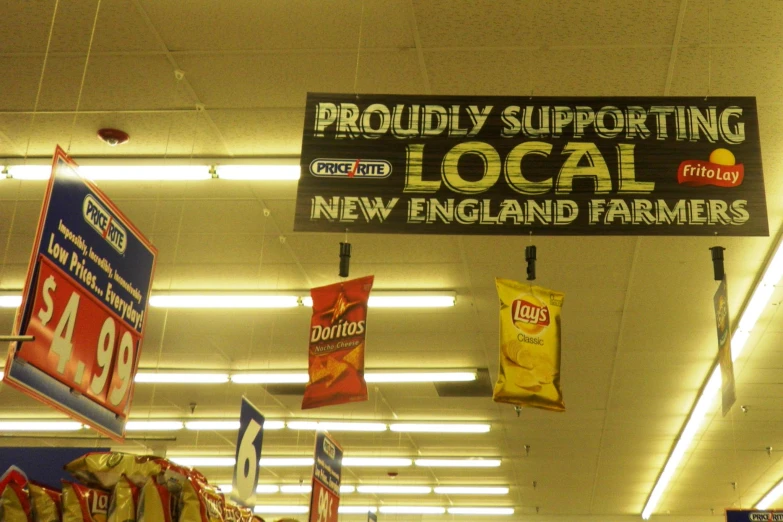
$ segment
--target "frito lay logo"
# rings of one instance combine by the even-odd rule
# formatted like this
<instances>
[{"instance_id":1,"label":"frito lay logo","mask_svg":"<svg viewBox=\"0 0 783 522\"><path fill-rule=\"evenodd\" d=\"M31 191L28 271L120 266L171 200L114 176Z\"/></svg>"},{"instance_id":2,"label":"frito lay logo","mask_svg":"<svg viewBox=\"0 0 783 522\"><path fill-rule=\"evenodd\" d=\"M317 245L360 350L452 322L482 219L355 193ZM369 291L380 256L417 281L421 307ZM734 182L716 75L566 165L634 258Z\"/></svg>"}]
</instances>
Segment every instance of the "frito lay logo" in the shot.
<instances>
[{"instance_id":1,"label":"frito lay logo","mask_svg":"<svg viewBox=\"0 0 783 522\"><path fill-rule=\"evenodd\" d=\"M90 497L90 514L92 515L93 519L99 522L105 521L107 515L109 500L109 495L101 492L91 491Z\"/></svg>"},{"instance_id":2,"label":"frito lay logo","mask_svg":"<svg viewBox=\"0 0 783 522\"><path fill-rule=\"evenodd\" d=\"M686 160L681 163L678 169L678 184L697 187L707 185L728 188L736 187L742 184L744 177L744 164L737 164L734 154L726 148L718 148L711 153L708 161L698 160Z\"/></svg>"},{"instance_id":3,"label":"frito lay logo","mask_svg":"<svg viewBox=\"0 0 783 522\"><path fill-rule=\"evenodd\" d=\"M511 308L512 320L516 328L528 334L538 334L550 325L550 312L547 306L533 295L529 294L523 294L513 301Z\"/></svg>"},{"instance_id":4,"label":"frito lay logo","mask_svg":"<svg viewBox=\"0 0 783 522\"><path fill-rule=\"evenodd\" d=\"M83 204L83 216L86 222L92 226L111 246L121 254L125 252L127 240L127 233L124 227L118 222L113 217L93 196L88 194L84 199Z\"/></svg>"},{"instance_id":5,"label":"frito lay logo","mask_svg":"<svg viewBox=\"0 0 783 522\"><path fill-rule=\"evenodd\" d=\"M311 161L309 169L312 175L319 177L341 177L386 178L391 174L392 168L391 163L385 160L351 159L327 159L322 158Z\"/></svg>"},{"instance_id":6,"label":"frito lay logo","mask_svg":"<svg viewBox=\"0 0 783 522\"><path fill-rule=\"evenodd\" d=\"M324 438L322 448L323 446L323 450L330 458L334 459L336 455L336 449L335 447L328 439Z\"/></svg>"}]
</instances>

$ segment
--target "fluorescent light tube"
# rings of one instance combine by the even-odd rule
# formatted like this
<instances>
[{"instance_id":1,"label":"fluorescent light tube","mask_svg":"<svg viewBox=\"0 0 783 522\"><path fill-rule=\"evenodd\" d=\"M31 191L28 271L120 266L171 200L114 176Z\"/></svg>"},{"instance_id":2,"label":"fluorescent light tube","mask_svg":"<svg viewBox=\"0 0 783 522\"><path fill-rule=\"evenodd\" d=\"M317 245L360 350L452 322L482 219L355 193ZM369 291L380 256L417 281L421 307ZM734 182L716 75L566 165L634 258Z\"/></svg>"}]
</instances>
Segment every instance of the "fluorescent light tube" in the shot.
<instances>
[{"instance_id":1,"label":"fluorescent light tube","mask_svg":"<svg viewBox=\"0 0 783 522\"><path fill-rule=\"evenodd\" d=\"M231 382L239 384L300 384L309 382L309 377L307 372L277 372L263 373L257 372L255 373L239 373L231 375Z\"/></svg>"},{"instance_id":2,"label":"fluorescent light tube","mask_svg":"<svg viewBox=\"0 0 783 522\"><path fill-rule=\"evenodd\" d=\"M180 372L138 372L135 377L135 383L154 383L177 384L219 384L229 382L229 376L225 373L209 373L189 372L184 371Z\"/></svg>"},{"instance_id":3,"label":"fluorescent light tube","mask_svg":"<svg viewBox=\"0 0 783 522\"><path fill-rule=\"evenodd\" d=\"M514 508L498 508L476 507L452 507L448 508L448 514L465 515L514 515Z\"/></svg>"},{"instance_id":4,"label":"fluorescent light tube","mask_svg":"<svg viewBox=\"0 0 783 522\"><path fill-rule=\"evenodd\" d=\"M393 458L359 457L344 457L342 462L344 466L349 467L406 467L412 465L412 460L407 458Z\"/></svg>"},{"instance_id":5,"label":"fluorescent light tube","mask_svg":"<svg viewBox=\"0 0 783 522\"><path fill-rule=\"evenodd\" d=\"M51 164L46 165L8 165L8 176L14 179L23 180L48 180L51 175L52 168Z\"/></svg>"},{"instance_id":6,"label":"fluorescent light tube","mask_svg":"<svg viewBox=\"0 0 783 522\"><path fill-rule=\"evenodd\" d=\"M364 380L368 383L403 383L426 382L464 382L476 380L476 370L466 371L444 371L428 370L420 371L403 370L399 371L366 371Z\"/></svg>"},{"instance_id":7,"label":"fluorescent light tube","mask_svg":"<svg viewBox=\"0 0 783 522\"><path fill-rule=\"evenodd\" d=\"M369 512L375 513L377 510L377 508L373 506L342 506L342 505L338 507L338 513L343 514L365 514Z\"/></svg>"},{"instance_id":8,"label":"fluorescent light tube","mask_svg":"<svg viewBox=\"0 0 783 522\"><path fill-rule=\"evenodd\" d=\"M183 181L206 180L213 178L208 165L107 165L103 166L97 165L83 165L78 168L80 175L86 178L97 181Z\"/></svg>"},{"instance_id":9,"label":"fluorescent light tube","mask_svg":"<svg viewBox=\"0 0 783 522\"><path fill-rule=\"evenodd\" d=\"M234 309L291 308L300 306L298 297L289 295L228 295L224 294L210 295L202 294L198 295L178 294L158 295L150 296L149 302L150 306L162 308L197 308L214 309L225 308Z\"/></svg>"},{"instance_id":10,"label":"fluorescent light tube","mask_svg":"<svg viewBox=\"0 0 783 522\"><path fill-rule=\"evenodd\" d=\"M197 457L183 456L169 456L168 458L173 462L184 466L193 467L201 466L206 467L233 467L236 462L234 457Z\"/></svg>"},{"instance_id":11,"label":"fluorescent light tube","mask_svg":"<svg viewBox=\"0 0 783 522\"><path fill-rule=\"evenodd\" d=\"M236 180L261 180L265 181L288 180L299 180L301 168L298 164L284 165L275 165L269 164L267 165L220 165L215 168L219 179Z\"/></svg>"},{"instance_id":12,"label":"fluorescent light tube","mask_svg":"<svg viewBox=\"0 0 783 522\"><path fill-rule=\"evenodd\" d=\"M0 371L0 381L2 381L4 377L4 371Z\"/></svg>"},{"instance_id":13,"label":"fluorescent light tube","mask_svg":"<svg viewBox=\"0 0 783 522\"><path fill-rule=\"evenodd\" d=\"M279 488L277 485L265 484L261 484L256 486L256 493L267 494L279 493ZM220 492L228 494L232 492L233 488L232 484L223 484L218 486L217 486Z\"/></svg>"},{"instance_id":14,"label":"fluorescent light tube","mask_svg":"<svg viewBox=\"0 0 783 522\"><path fill-rule=\"evenodd\" d=\"M284 505L255 505L254 512L258 514L303 514L308 512L309 508L306 506Z\"/></svg>"},{"instance_id":15,"label":"fluorescent light tube","mask_svg":"<svg viewBox=\"0 0 783 522\"><path fill-rule=\"evenodd\" d=\"M379 508L381 513L386 514L445 514L446 510L442 507L416 506L382 506Z\"/></svg>"},{"instance_id":16,"label":"fluorescent light tube","mask_svg":"<svg viewBox=\"0 0 783 522\"><path fill-rule=\"evenodd\" d=\"M431 308L454 307L456 300L456 294L453 292L434 292L425 294L417 293L406 293L402 292L392 293L384 293L381 291L375 293L369 297L368 303L368 307L377 308ZM306 295L301 298L302 304L307 307L312 307L312 299L310 295Z\"/></svg>"},{"instance_id":17,"label":"fluorescent light tube","mask_svg":"<svg viewBox=\"0 0 783 522\"><path fill-rule=\"evenodd\" d=\"M716 365L708 376L708 380L701 393L697 398L694 407L685 423L680 436L675 442L674 446L646 502L641 515L646 521L652 515L687 450L701 425L721 386L720 368ZM779 283L783 273L783 243L779 243L771 260L765 268L763 277L754 289L748 304L740 316L738 329L734 331L731 341L731 352L732 360L736 360L744 348L754 326L768 304L772 293L772 288Z\"/></svg>"},{"instance_id":18,"label":"fluorescent light tube","mask_svg":"<svg viewBox=\"0 0 783 522\"><path fill-rule=\"evenodd\" d=\"M435 424L399 423L389 425L392 432L408 432L431 433L486 433L490 431L490 425L486 424Z\"/></svg>"},{"instance_id":19,"label":"fluorescent light tube","mask_svg":"<svg viewBox=\"0 0 783 522\"><path fill-rule=\"evenodd\" d=\"M305 457L301 458L295 457L290 458L282 457L261 457L259 464L263 467L306 467L313 466L314 461L313 458Z\"/></svg>"},{"instance_id":20,"label":"fluorescent light tube","mask_svg":"<svg viewBox=\"0 0 783 522\"><path fill-rule=\"evenodd\" d=\"M774 487L757 503L756 508L757 509L765 510L772 506L783 494L783 480L782 480Z\"/></svg>"},{"instance_id":21,"label":"fluorescent light tube","mask_svg":"<svg viewBox=\"0 0 783 522\"><path fill-rule=\"evenodd\" d=\"M198 430L225 431L238 431L240 424L239 420L234 421L224 420L200 420L198 421L185 421L185 429L196 431ZM282 429L285 425L284 421L272 420L265 420L264 425L264 430L266 431Z\"/></svg>"},{"instance_id":22,"label":"fluorescent light tube","mask_svg":"<svg viewBox=\"0 0 783 522\"><path fill-rule=\"evenodd\" d=\"M182 421L158 420L139 421L135 420L129 420L126 424L125 431L175 431L183 429L184 425Z\"/></svg>"},{"instance_id":23,"label":"fluorescent light tube","mask_svg":"<svg viewBox=\"0 0 783 522\"><path fill-rule=\"evenodd\" d=\"M21 305L22 301L22 295L0 295L0 308L17 308Z\"/></svg>"},{"instance_id":24,"label":"fluorescent light tube","mask_svg":"<svg viewBox=\"0 0 783 522\"><path fill-rule=\"evenodd\" d=\"M433 488L436 494L453 495L460 495L464 494L471 495L507 495L509 491L509 487L474 487L452 486L441 486Z\"/></svg>"},{"instance_id":25,"label":"fluorescent light tube","mask_svg":"<svg viewBox=\"0 0 783 522\"><path fill-rule=\"evenodd\" d=\"M280 486L280 492L287 494L297 494L310 493L312 489L311 485L284 485Z\"/></svg>"},{"instance_id":26,"label":"fluorescent light tube","mask_svg":"<svg viewBox=\"0 0 783 522\"><path fill-rule=\"evenodd\" d=\"M347 494L354 493L356 489L355 486L351 485L341 485L340 488L340 493L343 494Z\"/></svg>"},{"instance_id":27,"label":"fluorescent light tube","mask_svg":"<svg viewBox=\"0 0 783 522\"><path fill-rule=\"evenodd\" d=\"M423 486L387 485L360 485L356 488L359 493L370 494L411 494L416 495L429 494L432 492L432 488L428 486Z\"/></svg>"},{"instance_id":28,"label":"fluorescent light tube","mask_svg":"<svg viewBox=\"0 0 783 522\"><path fill-rule=\"evenodd\" d=\"M415 459L415 465L419 467L499 467L501 464L501 460L497 459Z\"/></svg>"},{"instance_id":29,"label":"fluorescent light tube","mask_svg":"<svg viewBox=\"0 0 783 522\"><path fill-rule=\"evenodd\" d=\"M2 420L0 423L0 432L6 431L21 432L37 432L44 431L48 432L69 431L77 431L83 429L83 425L81 423L69 421L15 421L8 421Z\"/></svg>"},{"instance_id":30,"label":"fluorescent light tube","mask_svg":"<svg viewBox=\"0 0 783 522\"><path fill-rule=\"evenodd\" d=\"M303 430L342 431L380 432L387 430L387 425L383 423L357 422L334 422L292 421L288 421L287 428L295 430Z\"/></svg>"}]
</instances>

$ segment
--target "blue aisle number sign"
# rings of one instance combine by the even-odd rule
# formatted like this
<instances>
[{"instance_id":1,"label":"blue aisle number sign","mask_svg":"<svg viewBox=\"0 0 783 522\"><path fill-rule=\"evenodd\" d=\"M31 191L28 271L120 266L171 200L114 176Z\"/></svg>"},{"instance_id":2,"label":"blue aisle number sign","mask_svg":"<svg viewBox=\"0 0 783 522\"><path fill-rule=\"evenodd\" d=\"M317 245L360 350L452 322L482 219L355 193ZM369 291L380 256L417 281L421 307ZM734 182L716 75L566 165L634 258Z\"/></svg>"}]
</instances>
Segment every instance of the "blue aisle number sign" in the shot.
<instances>
[{"instance_id":1,"label":"blue aisle number sign","mask_svg":"<svg viewBox=\"0 0 783 522\"><path fill-rule=\"evenodd\" d=\"M259 462L262 450L264 417L262 413L243 396L240 414L240 425L236 447L236 461L233 478L232 499L243 506L252 507L254 496L259 474Z\"/></svg>"}]
</instances>

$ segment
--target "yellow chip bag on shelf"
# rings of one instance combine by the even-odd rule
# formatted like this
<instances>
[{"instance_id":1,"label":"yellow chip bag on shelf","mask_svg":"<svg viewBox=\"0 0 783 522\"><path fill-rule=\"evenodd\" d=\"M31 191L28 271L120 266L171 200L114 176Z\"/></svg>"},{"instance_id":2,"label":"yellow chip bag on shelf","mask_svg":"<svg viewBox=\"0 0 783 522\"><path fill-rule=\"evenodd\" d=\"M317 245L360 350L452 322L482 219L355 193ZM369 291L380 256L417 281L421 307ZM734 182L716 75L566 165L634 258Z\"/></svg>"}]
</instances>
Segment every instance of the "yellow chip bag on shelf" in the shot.
<instances>
[{"instance_id":1,"label":"yellow chip bag on shelf","mask_svg":"<svg viewBox=\"0 0 783 522\"><path fill-rule=\"evenodd\" d=\"M564 298L563 293L506 279L495 278L500 304L500 353L499 376L493 392L493 400L525 407L533 407L557 411L565 411L560 382L561 324L561 309Z\"/></svg>"},{"instance_id":2,"label":"yellow chip bag on shelf","mask_svg":"<svg viewBox=\"0 0 783 522\"><path fill-rule=\"evenodd\" d=\"M37 484L29 483L29 494L32 507L33 518L33 522L60 522L62 517L60 512L61 500L61 493L58 491L41 484Z\"/></svg>"}]
</instances>

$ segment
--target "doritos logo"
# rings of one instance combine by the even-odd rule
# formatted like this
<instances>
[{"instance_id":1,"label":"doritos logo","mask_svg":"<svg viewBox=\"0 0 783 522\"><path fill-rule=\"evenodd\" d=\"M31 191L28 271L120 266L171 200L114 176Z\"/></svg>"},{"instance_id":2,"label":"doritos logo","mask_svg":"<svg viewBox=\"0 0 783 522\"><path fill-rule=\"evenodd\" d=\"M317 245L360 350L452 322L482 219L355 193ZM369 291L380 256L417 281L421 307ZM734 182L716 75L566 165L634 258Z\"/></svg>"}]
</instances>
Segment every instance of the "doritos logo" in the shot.
<instances>
[{"instance_id":1,"label":"doritos logo","mask_svg":"<svg viewBox=\"0 0 783 522\"><path fill-rule=\"evenodd\" d=\"M86 222L92 226L111 246L121 254L125 252L127 240L127 233L125 229L93 196L88 194L84 199L83 204L83 216Z\"/></svg>"}]
</instances>

